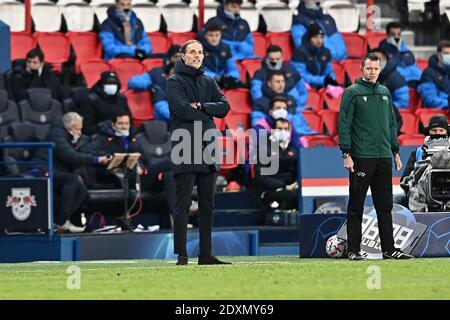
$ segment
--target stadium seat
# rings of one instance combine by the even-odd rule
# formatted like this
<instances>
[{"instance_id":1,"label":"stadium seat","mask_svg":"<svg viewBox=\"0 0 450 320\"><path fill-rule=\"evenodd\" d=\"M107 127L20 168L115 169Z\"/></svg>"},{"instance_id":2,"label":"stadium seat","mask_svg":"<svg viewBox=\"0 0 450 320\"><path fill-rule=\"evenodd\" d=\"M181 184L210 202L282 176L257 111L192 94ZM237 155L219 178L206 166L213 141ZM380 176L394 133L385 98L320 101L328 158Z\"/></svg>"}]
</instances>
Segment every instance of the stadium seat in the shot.
<instances>
[{"instance_id":1,"label":"stadium seat","mask_svg":"<svg viewBox=\"0 0 450 320\"><path fill-rule=\"evenodd\" d=\"M138 18L142 21L144 28L145 32L154 32L159 31L161 23L161 13L160 8L151 2L139 3L133 0L133 5L132 9L136 14Z\"/></svg>"},{"instance_id":2,"label":"stadium seat","mask_svg":"<svg viewBox=\"0 0 450 320\"><path fill-rule=\"evenodd\" d=\"M60 7L69 32L88 32L93 30L94 26L95 15L94 8L90 6L82 1L78 0L59 0L58 4Z\"/></svg>"},{"instance_id":3,"label":"stadium seat","mask_svg":"<svg viewBox=\"0 0 450 320\"><path fill-rule=\"evenodd\" d=\"M319 133L321 133L323 130L323 126L321 117L314 111L310 110L306 110L302 112L302 113L306 121L309 125L311 130L313 130Z\"/></svg>"},{"instance_id":4,"label":"stadium seat","mask_svg":"<svg viewBox=\"0 0 450 320\"><path fill-rule=\"evenodd\" d=\"M401 146L419 146L423 144L424 142L425 136L421 134L417 134L413 135L402 135L398 136L398 140Z\"/></svg>"},{"instance_id":5,"label":"stadium seat","mask_svg":"<svg viewBox=\"0 0 450 320\"><path fill-rule=\"evenodd\" d=\"M348 82L349 80L353 84L357 78L361 77L361 69L360 71L361 61L358 59L347 59L349 60L344 60L342 63Z\"/></svg>"},{"instance_id":6,"label":"stadium seat","mask_svg":"<svg viewBox=\"0 0 450 320\"><path fill-rule=\"evenodd\" d=\"M246 71L244 67L241 63L241 61L237 60L236 59L235 63L240 75L240 81L245 84L246 82L247 84L247 76Z\"/></svg>"},{"instance_id":7,"label":"stadium seat","mask_svg":"<svg viewBox=\"0 0 450 320\"><path fill-rule=\"evenodd\" d=\"M245 73L247 73L250 78L251 79L252 79L256 71L257 71L261 68L261 64L262 60L258 59L244 59L246 60L242 60L240 63L244 68Z\"/></svg>"},{"instance_id":8,"label":"stadium seat","mask_svg":"<svg viewBox=\"0 0 450 320\"><path fill-rule=\"evenodd\" d=\"M75 71L77 75L81 72L80 68L81 64L82 64L88 60L102 60L102 47L97 35L97 33L91 32L69 32L65 34L67 38L68 38L76 56L75 67Z\"/></svg>"},{"instance_id":9,"label":"stadium seat","mask_svg":"<svg viewBox=\"0 0 450 320\"><path fill-rule=\"evenodd\" d=\"M338 98L334 98L327 94L326 91L323 91L322 96L324 102L327 108L332 111L339 112L340 108L341 101L342 99L342 95Z\"/></svg>"},{"instance_id":10,"label":"stadium seat","mask_svg":"<svg viewBox=\"0 0 450 320\"><path fill-rule=\"evenodd\" d=\"M329 110L321 110L319 113L320 117L321 115L322 122L328 132L328 135L332 137L336 136L338 133L338 123L339 113L335 111Z\"/></svg>"},{"instance_id":11,"label":"stadium seat","mask_svg":"<svg viewBox=\"0 0 450 320\"><path fill-rule=\"evenodd\" d=\"M367 43L366 38L365 38L357 33L342 33L343 38L345 42L347 48L347 52L348 58L352 59L357 59L361 58L366 54L367 50Z\"/></svg>"},{"instance_id":12,"label":"stadium seat","mask_svg":"<svg viewBox=\"0 0 450 320\"><path fill-rule=\"evenodd\" d=\"M40 48L41 48L45 55L45 62L49 63L53 65L53 71L60 72L62 68L62 63L68 62L70 54L70 44L69 39L65 37L63 33L55 32L47 33L35 32L34 35Z\"/></svg>"},{"instance_id":13,"label":"stadium seat","mask_svg":"<svg viewBox=\"0 0 450 320\"><path fill-rule=\"evenodd\" d=\"M290 32L281 32L273 33L269 32L266 34L266 38L271 45L277 45L281 47L283 51L283 56L286 63L290 61L292 56L293 50L293 45L291 40L291 36Z\"/></svg>"},{"instance_id":14,"label":"stadium seat","mask_svg":"<svg viewBox=\"0 0 450 320\"><path fill-rule=\"evenodd\" d=\"M240 13L240 17L248 22L250 29L251 32L254 32L258 30L259 24L259 14L258 10L254 7L254 5L249 2L244 2L241 7Z\"/></svg>"},{"instance_id":15,"label":"stadium seat","mask_svg":"<svg viewBox=\"0 0 450 320\"><path fill-rule=\"evenodd\" d=\"M343 67L340 63L336 61L332 61L332 67L334 72L336 76L336 80L339 84L344 85L345 81L345 72Z\"/></svg>"},{"instance_id":16,"label":"stadium seat","mask_svg":"<svg viewBox=\"0 0 450 320\"><path fill-rule=\"evenodd\" d=\"M386 38L386 34L385 33L377 32L367 32L365 35L369 48L373 49L378 47L380 42Z\"/></svg>"},{"instance_id":17,"label":"stadium seat","mask_svg":"<svg viewBox=\"0 0 450 320\"><path fill-rule=\"evenodd\" d=\"M226 170L233 169L238 167L238 151L236 147L236 143L234 139L228 136L218 136L218 145L220 164L220 170Z\"/></svg>"},{"instance_id":18,"label":"stadium seat","mask_svg":"<svg viewBox=\"0 0 450 320\"><path fill-rule=\"evenodd\" d=\"M109 64L109 63L103 60L94 60L90 61L86 61L80 66L80 70L86 82L86 87L91 88L100 78L100 74L105 71L112 71L112 67Z\"/></svg>"},{"instance_id":19,"label":"stadium seat","mask_svg":"<svg viewBox=\"0 0 450 320\"><path fill-rule=\"evenodd\" d=\"M130 110L132 114L133 121L136 128L139 128L142 123L150 120L154 119L154 109L151 98L150 92L146 91L141 91L127 90L123 93L128 99L128 103Z\"/></svg>"},{"instance_id":20,"label":"stadium seat","mask_svg":"<svg viewBox=\"0 0 450 320\"><path fill-rule=\"evenodd\" d=\"M409 135L413 135L418 133L418 120L416 116L408 109L399 109L403 122L403 124L401 128L401 133Z\"/></svg>"},{"instance_id":21,"label":"stadium seat","mask_svg":"<svg viewBox=\"0 0 450 320\"><path fill-rule=\"evenodd\" d=\"M19 111L18 107L15 102L9 100L7 91L3 89L0 89L0 142L7 136L9 126L13 123L20 121Z\"/></svg>"},{"instance_id":22,"label":"stadium seat","mask_svg":"<svg viewBox=\"0 0 450 320\"><path fill-rule=\"evenodd\" d=\"M230 106L230 110L235 113L246 114L250 114L252 110L252 104L249 89L240 88L238 89L228 90L224 92L225 95Z\"/></svg>"},{"instance_id":23,"label":"stadium seat","mask_svg":"<svg viewBox=\"0 0 450 320\"><path fill-rule=\"evenodd\" d=\"M11 0L9 1L0 1L0 21L2 21L10 27L10 32L20 32L25 31L25 4L19 1Z\"/></svg>"},{"instance_id":24,"label":"stadium seat","mask_svg":"<svg viewBox=\"0 0 450 320\"><path fill-rule=\"evenodd\" d=\"M424 70L428 67L428 60L426 59L416 59L416 63L419 69L423 71Z\"/></svg>"},{"instance_id":25,"label":"stadium seat","mask_svg":"<svg viewBox=\"0 0 450 320\"><path fill-rule=\"evenodd\" d=\"M308 99L306 103L306 106L310 106L313 110L317 111L317 112L323 109L323 102L321 92L317 91L318 90L309 89L308 92Z\"/></svg>"},{"instance_id":26,"label":"stadium seat","mask_svg":"<svg viewBox=\"0 0 450 320\"><path fill-rule=\"evenodd\" d=\"M225 130L225 120L223 118L219 118L213 117L213 119L215 123L217 130L221 131Z\"/></svg>"},{"instance_id":27,"label":"stadium seat","mask_svg":"<svg viewBox=\"0 0 450 320\"><path fill-rule=\"evenodd\" d=\"M172 33L168 33L167 37L171 44L172 45L181 45L187 41L192 39L196 39L197 35L193 32L185 32L181 33L171 32Z\"/></svg>"},{"instance_id":28,"label":"stadium seat","mask_svg":"<svg viewBox=\"0 0 450 320\"><path fill-rule=\"evenodd\" d=\"M36 47L36 39L34 38L30 35L24 32L11 32L11 60L22 59L26 58L27 52L35 47Z\"/></svg>"},{"instance_id":29,"label":"stadium seat","mask_svg":"<svg viewBox=\"0 0 450 320\"><path fill-rule=\"evenodd\" d=\"M263 4L260 8L260 13L263 17L267 27L267 32L289 32L292 26L293 12L285 3L279 2Z\"/></svg>"},{"instance_id":30,"label":"stadium seat","mask_svg":"<svg viewBox=\"0 0 450 320\"><path fill-rule=\"evenodd\" d=\"M128 81L132 76L141 74L145 72L146 70L145 66L137 60L133 59L113 59L108 62L117 74L122 86L122 90L128 89Z\"/></svg>"},{"instance_id":31,"label":"stadium seat","mask_svg":"<svg viewBox=\"0 0 450 320\"><path fill-rule=\"evenodd\" d=\"M305 142L307 143L304 143L304 147L334 147L336 146L336 142L331 138L325 135L312 135L308 136L303 136L302 138L302 142L306 141Z\"/></svg>"},{"instance_id":32,"label":"stadium seat","mask_svg":"<svg viewBox=\"0 0 450 320\"><path fill-rule=\"evenodd\" d=\"M226 128L228 129L235 130L242 130L244 131L250 128L250 118L249 114L237 113L230 111L224 119Z\"/></svg>"},{"instance_id":33,"label":"stadium seat","mask_svg":"<svg viewBox=\"0 0 450 320\"><path fill-rule=\"evenodd\" d=\"M179 33L188 32L192 31L194 22L194 9L188 6L187 4L181 2L179 3L175 3L167 4L161 7L161 13L166 23L167 27L167 32L174 32Z\"/></svg>"},{"instance_id":34,"label":"stadium seat","mask_svg":"<svg viewBox=\"0 0 450 320\"><path fill-rule=\"evenodd\" d=\"M149 58L144 60L143 59L142 63L146 68L147 71L149 71L155 68L162 67L164 66L164 60L161 58Z\"/></svg>"},{"instance_id":35,"label":"stadium seat","mask_svg":"<svg viewBox=\"0 0 450 320\"><path fill-rule=\"evenodd\" d=\"M73 87L68 93L68 98L64 99L63 104L63 109L64 113L66 113L72 111L79 113L80 113L81 107L84 101L87 97L90 91L90 89L85 87Z\"/></svg>"},{"instance_id":36,"label":"stadium seat","mask_svg":"<svg viewBox=\"0 0 450 320\"><path fill-rule=\"evenodd\" d=\"M411 112L414 112L419 109L422 108L422 104L421 97L417 90L414 88L409 88L409 99L410 103L409 108Z\"/></svg>"},{"instance_id":37,"label":"stadium seat","mask_svg":"<svg viewBox=\"0 0 450 320\"><path fill-rule=\"evenodd\" d=\"M151 32L146 34L148 35L148 36L152 45L152 53L155 54L165 54L168 50L170 46L170 41L167 39L165 34L158 32Z\"/></svg>"},{"instance_id":38,"label":"stadium seat","mask_svg":"<svg viewBox=\"0 0 450 320\"><path fill-rule=\"evenodd\" d=\"M419 122L425 127L427 126L430 119L432 117L435 115L439 115L440 114L445 116L448 117L448 112L447 110L431 108L422 108L417 110L416 111L415 113L418 118Z\"/></svg>"},{"instance_id":39,"label":"stadium seat","mask_svg":"<svg viewBox=\"0 0 450 320\"><path fill-rule=\"evenodd\" d=\"M359 11L352 0L329 0L327 1L322 1L321 6L323 8L323 12L328 14L332 16L335 20L337 28L340 32L357 32L359 28Z\"/></svg>"},{"instance_id":40,"label":"stadium seat","mask_svg":"<svg viewBox=\"0 0 450 320\"><path fill-rule=\"evenodd\" d=\"M44 0L40 0L36 1L32 1L31 8L31 14L36 32L56 32L60 31L61 27L62 19L62 12L60 7L53 2L48 1Z\"/></svg>"},{"instance_id":41,"label":"stadium seat","mask_svg":"<svg viewBox=\"0 0 450 320\"><path fill-rule=\"evenodd\" d=\"M253 32L254 44L254 55L259 57L261 58L265 57L266 51L268 45L267 41L265 37L262 33L257 32Z\"/></svg>"},{"instance_id":42,"label":"stadium seat","mask_svg":"<svg viewBox=\"0 0 450 320\"><path fill-rule=\"evenodd\" d=\"M52 99L50 90L45 88L34 88L26 90L30 99L26 100L19 101L19 107L22 121L32 123L36 128L36 134L39 140L42 140L48 132L53 121L62 117L63 113L62 107L59 101Z\"/></svg>"}]
</instances>

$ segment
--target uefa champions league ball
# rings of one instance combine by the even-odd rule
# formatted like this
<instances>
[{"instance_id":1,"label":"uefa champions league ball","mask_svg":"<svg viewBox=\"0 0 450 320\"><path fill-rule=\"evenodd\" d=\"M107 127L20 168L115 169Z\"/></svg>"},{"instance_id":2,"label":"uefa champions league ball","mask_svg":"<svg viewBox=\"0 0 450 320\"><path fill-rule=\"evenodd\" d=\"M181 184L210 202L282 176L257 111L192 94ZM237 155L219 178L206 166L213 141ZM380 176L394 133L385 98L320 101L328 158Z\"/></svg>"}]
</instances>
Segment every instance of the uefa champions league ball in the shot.
<instances>
[{"instance_id":1,"label":"uefa champions league ball","mask_svg":"<svg viewBox=\"0 0 450 320\"><path fill-rule=\"evenodd\" d=\"M327 255L332 258L344 258L347 250L347 245L345 241L338 238L337 235L333 235L327 240L325 248L326 250Z\"/></svg>"}]
</instances>

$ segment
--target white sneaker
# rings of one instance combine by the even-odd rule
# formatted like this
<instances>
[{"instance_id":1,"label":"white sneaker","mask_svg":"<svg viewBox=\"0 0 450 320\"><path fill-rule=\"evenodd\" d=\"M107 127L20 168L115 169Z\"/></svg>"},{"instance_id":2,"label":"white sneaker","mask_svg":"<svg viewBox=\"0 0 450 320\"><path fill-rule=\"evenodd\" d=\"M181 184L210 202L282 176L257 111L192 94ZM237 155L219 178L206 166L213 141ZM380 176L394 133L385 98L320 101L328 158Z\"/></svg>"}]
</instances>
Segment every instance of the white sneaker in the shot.
<instances>
[{"instance_id":1,"label":"white sneaker","mask_svg":"<svg viewBox=\"0 0 450 320\"><path fill-rule=\"evenodd\" d=\"M80 233L84 232L85 228L86 227L78 227L74 225L68 220L60 227L60 228L65 231L67 231L71 233Z\"/></svg>"}]
</instances>

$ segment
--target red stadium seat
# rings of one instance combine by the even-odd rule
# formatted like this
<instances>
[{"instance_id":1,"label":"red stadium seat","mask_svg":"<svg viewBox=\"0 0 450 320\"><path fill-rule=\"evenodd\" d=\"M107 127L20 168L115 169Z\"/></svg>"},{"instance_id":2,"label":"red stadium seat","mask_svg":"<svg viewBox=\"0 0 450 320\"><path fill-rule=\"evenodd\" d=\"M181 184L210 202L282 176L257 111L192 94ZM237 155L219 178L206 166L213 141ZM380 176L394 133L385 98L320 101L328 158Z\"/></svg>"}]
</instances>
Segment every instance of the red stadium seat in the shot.
<instances>
[{"instance_id":1,"label":"red stadium seat","mask_svg":"<svg viewBox=\"0 0 450 320\"><path fill-rule=\"evenodd\" d=\"M192 39L196 39L197 37L195 32L186 32L180 33L170 32L172 33L168 33L167 37L171 44L172 45L181 45L185 43L187 41Z\"/></svg>"},{"instance_id":2,"label":"red stadium seat","mask_svg":"<svg viewBox=\"0 0 450 320\"><path fill-rule=\"evenodd\" d=\"M163 33L157 32L149 32L151 33L147 33L152 45L152 53L155 54L159 54L163 53L165 54L168 50L170 46L170 42Z\"/></svg>"},{"instance_id":3,"label":"red stadium seat","mask_svg":"<svg viewBox=\"0 0 450 320\"><path fill-rule=\"evenodd\" d=\"M318 112L319 111L323 109L323 103L321 91L318 91L313 89L309 89L308 92L308 99L306 103L306 106L308 106L312 107L312 109Z\"/></svg>"},{"instance_id":4,"label":"red stadium seat","mask_svg":"<svg viewBox=\"0 0 450 320\"><path fill-rule=\"evenodd\" d=\"M227 115L224 119L226 128L228 129L237 130L245 130L249 129L250 125L250 118L249 114L243 113L236 113L232 111L227 114Z\"/></svg>"},{"instance_id":5,"label":"red stadium seat","mask_svg":"<svg viewBox=\"0 0 450 320\"><path fill-rule=\"evenodd\" d=\"M148 58L144 60L143 59L142 64L145 66L147 71L149 71L155 68L162 67L164 66L164 60L161 58Z\"/></svg>"},{"instance_id":6,"label":"red stadium seat","mask_svg":"<svg viewBox=\"0 0 450 320\"><path fill-rule=\"evenodd\" d=\"M82 63L88 60L102 59L102 47L96 32L69 32L65 35L69 40L71 44L76 56L75 69L76 74L80 74L80 67Z\"/></svg>"},{"instance_id":7,"label":"red stadium seat","mask_svg":"<svg viewBox=\"0 0 450 320\"><path fill-rule=\"evenodd\" d=\"M408 109L399 109L403 122L403 124L401 128L401 133L409 135L417 134L418 132L418 120L416 116Z\"/></svg>"},{"instance_id":8,"label":"red stadium seat","mask_svg":"<svg viewBox=\"0 0 450 320\"><path fill-rule=\"evenodd\" d=\"M225 122L223 118L219 118L213 117L214 123L215 121L216 128L220 131L226 130L225 129Z\"/></svg>"},{"instance_id":9,"label":"red stadium seat","mask_svg":"<svg viewBox=\"0 0 450 320\"><path fill-rule=\"evenodd\" d=\"M259 57L261 58L265 57L266 53L266 50L268 46L267 41L265 37L262 33L257 32L253 32L254 44L254 55Z\"/></svg>"},{"instance_id":10,"label":"red stadium seat","mask_svg":"<svg viewBox=\"0 0 450 320\"><path fill-rule=\"evenodd\" d=\"M326 91L325 90L322 94L323 100L326 105L328 109L339 113L341 101L342 99L342 95L338 98L337 99L332 97L326 93Z\"/></svg>"},{"instance_id":11,"label":"red stadium seat","mask_svg":"<svg viewBox=\"0 0 450 320\"><path fill-rule=\"evenodd\" d=\"M243 83L247 83L247 79L246 72L244 67L241 63L241 61L236 61L236 66L240 74L240 81Z\"/></svg>"},{"instance_id":12,"label":"red stadium seat","mask_svg":"<svg viewBox=\"0 0 450 320\"><path fill-rule=\"evenodd\" d=\"M109 63L103 60L94 60L90 61L86 61L80 66L80 70L86 82L86 86L90 88L100 79L100 74L105 71L112 71L112 67L109 64Z\"/></svg>"},{"instance_id":13,"label":"red stadium seat","mask_svg":"<svg viewBox=\"0 0 450 320\"><path fill-rule=\"evenodd\" d=\"M224 92L230 106L231 110L235 113L246 114L250 114L252 110L252 105L250 95L250 93L248 89L239 88L239 89L228 90Z\"/></svg>"},{"instance_id":14,"label":"red stadium seat","mask_svg":"<svg viewBox=\"0 0 450 320\"><path fill-rule=\"evenodd\" d=\"M245 72L249 75L250 79L252 79L256 71L258 71L261 67L261 60L257 59L245 59L247 60L243 60L240 62L241 64L244 68Z\"/></svg>"},{"instance_id":15,"label":"red stadium seat","mask_svg":"<svg viewBox=\"0 0 450 320\"><path fill-rule=\"evenodd\" d=\"M372 49L379 47L379 43L386 38L386 34L385 33L377 32L367 32L365 36L368 46Z\"/></svg>"},{"instance_id":16,"label":"red stadium seat","mask_svg":"<svg viewBox=\"0 0 450 320\"><path fill-rule=\"evenodd\" d=\"M309 125L311 130L313 130L319 132L319 133L322 132L323 128L322 127L322 120L320 116L314 111L310 110L306 110L302 112L302 113L305 119Z\"/></svg>"},{"instance_id":17,"label":"red stadium seat","mask_svg":"<svg viewBox=\"0 0 450 320\"><path fill-rule=\"evenodd\" d=\"M45 62L52 64L54 72L60 72L62 69L62 64L69 60L70 52L70 44L69 39L65 37L63 33L55 32L48 33L42 32L35 32L34 35L39 46L45 55Z\"/></svg>"},{"instance_id":18,"label":"red stadium seat","mask_svg":"<svg viewBox=\"0 0 450 320\"><path fill-rule=\"evenodd\" d=\"M417 90L414 88L409 88L409 99L410 103L409 108L411 112L414 112L419 109L422 108L422 104L421 97Z\"/></svg>"},{"instance_id":19,"label":"red stadium seat","mask_svg":"<svg viewBox=\"0 0 450 320\"><path fill-rule=\"evenodd\" d=\"M36 46L36 40L30 35L24 32L11 32L11 60L22 59L26 58L27 53Z\"/></svg>"},{"instance_id":20,"label":"red stadium seat","mask_svg":"<svg viewBox=\"0 0 450 320\"><path fill-rule=\"evenodd\" d=\"M343 67L340 63L336 61L332 61L332 67L336 76L336 80L339 84L344 85L345 81L345 72Z\"/></svg>"},{"instance_id":21,"label":"red stadium seat","mask_svg":"<svg viewBox=\"0 0 450 320\"><path fill-rule=\"evenodd\" d=\"M289 62L291 59L293 52L294 48L291 40L291 36L290 32L268 32L266 35L266 39L267 39L270 45L277 45L281 47L283 51L283 55L284 59L285 62Z\"/></svg>"},{"instance_id":22,"label":"red stadium seat","mask_svg":"<svg viewBox=\"0 0 450 320\"><path fill-rule=\"evenodd\" d=\"M343 38L345 42L347 49L347 53L349 58L354 58L358 59L363 57L366 54L367 50L367 39L357 33L342 33Z\"/></svg>"},{"instance_id":23,"label":"red stadium seat","mask_svg":"<svg viewBox=\"0 0 450 320\"><path fill-rule=\"evenodd\" d=\"M310 136L304 136L302 137L302 141L306 141L304 147L332 147L336 146L336 142L331 138L325 135L312 135Z\"/></svg>"},{"instance_id":24,"label":"red stadium seat","mask_svg":"<svg viewBox=\"0 0 450 320\"><path fill-rule=\"evenodd\" d=\"M419 146L423 144L425 136L421 134L416 134L414 135L400 135L398 138L400 145L405 146Z\"/></svg>"},{"instance_id":25,"label":"red stadium seat","mask_svg":"<svg viewBox=\"0 0 450 320\"><path fill-rule=\"evenodd\" d=\"M219 147L218 149L220 153L219 158L221 162L220 165L221 170L225 170L237 168L239 163L238 162L238 151L236 147L236 143L234 139L230 137L226 136L218 136L218 143Z\"/></svg>"},{"instance_id":26,"label":"red stadium seat","mask_svg":"<svg viewBox=\"0 0 450 320\"><path fill-rule=\"evenodd\" d=\"M344 68L345 73L350 81L352 82L350 83L354 83L357 78L361 77L361 69L360 71L361 64L361 60L352 59L348 59L343 61L342 64Z\"/></svg>"},{"instance_id":27,"label":"red stadium seat","mask_svg":"<svg viewBox=\"0 0 450 320\"><path fill-rule=\"evenodd\" d=\"M133 59L113 59L109 61L109 62L112 67L117 74L119 79L121 83L122 89L123 90L128 88L128 81L132 76L141 74L145 72L146 70L145 66L137 60Z\"/></svg>"},{"instance_id":28,"label":"red stadium seat","mask_svg":"<svg viewBox=\"0 0 450 320\"><path fill-rule=\"evenodd\" d=\"M112 71L112 67L109 64L109 63L104 60L90 60L92 61L87 61L83 63L80 67L80 69L81 73L86 81L86 85L89 89L90 88L99 80L100 80L100 74L105 71Z\"/></svg>"},{"instance_id":29,"label":"red stadium seat","mask_svg":"<svg viewBox=\"0 0 450 320\"><path fill-rule=\"evenodd\" d=\"M425 127L427 126L430 119L432 117L435 115L441 114L447 117L448 117L448 114L447 110L438 109L432 108L422 108L417 110L416 111L415 113L418 118L419 122Z\"/></svg>"},{"instance_id":30,"label":"red stadium seat","mask_svg":"<svg viewBox=\"0 0 450 320\"><path fill-rule=\"evenodd\" d=\"M424 70L428 67L428 60L426 59L416 59L416 63L419 69L423 71Z\"/></svg>"},{"instance_id":31,"label":"red stadium seat","mask_svg":"<svg viewBox=\"0 0 450 320\"><path fill-rule=\"evenodd\" d=\"M327 130L329 135L329 136L333 137L337 135L338 133L338 123L339 113L331 110L321 110L319 113L320 117L321 115L322 122Z\"/></svg>"},{"instance_id":32,"label":"red stadium seat","mask_svg":"<svg viewBox=\"0 0 450 320\"><path fill-rule=\"evenodd\" d=\"M144 122L154 119L154 108L151 99L151 94L147 91L141 91L127 90L123 93L128 99L128 103L132 116L134 124L137 128Z\"/></svg>"}]
</instances>

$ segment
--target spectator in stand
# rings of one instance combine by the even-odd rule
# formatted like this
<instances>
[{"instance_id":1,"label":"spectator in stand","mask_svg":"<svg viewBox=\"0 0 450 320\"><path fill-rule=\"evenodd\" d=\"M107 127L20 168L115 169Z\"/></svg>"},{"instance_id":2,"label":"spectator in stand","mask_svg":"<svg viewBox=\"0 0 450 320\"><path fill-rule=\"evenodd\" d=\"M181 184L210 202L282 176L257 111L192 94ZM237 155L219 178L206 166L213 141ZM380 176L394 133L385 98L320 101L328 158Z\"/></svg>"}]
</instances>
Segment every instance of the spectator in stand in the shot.
<instances>
[{"instance_id":1,"label":"spectator in stand","mask_svg":"<svg viewBox=\"0 0 450 320\"><path fill-rule=\"evenodd\" d=\"M347 49L343 38L337 29L335 21L330 15L324 14L319 2L315 0L300 0L298 8L298 15L294 16L293 25L291 31L293 42L296 47L300 47L302 44L303 35L307 32L309 25L316 23L320 25L324 32L324 44L331 52L332 60L340 61L347 58Z\"/></svg>"},{"instance_id":2,"label":"spectator in stand","mask_svg":"<svg viewBox=\"0 0 450 320\"><path fill-rule=\"evenodd\" d=\"M91 89L89 94L80 108L81 114L85 120L83 129L83 133L87 135L92 135L99 132L98 123L111 119L116 112L125 112L131 115L130 109L129 109L126 97L120 93L120 83L115 72L106 71L101 74L100 79Z\"/></svg>"},{"instance_id":3,"label":"spectator in stand","mask_svg":"<svg viewBox=\"0 0 450 320\"><path fill-rule=\"evenodd\" d=\"M422 72L417 66L413 52L408 48L406 43L401 38L401 27L399 23L395 22L391 22L386 27L387 39L380 42L379 47L387 53L389 59L395 61L393 62L397 67L398 73L405 79L409 86L416 87L420 79Z\"/></svg>"},{"instance_id":4,"label":"spectator in stand","mask_svg":"<svg viewBox=\"0 0 450 320\"><path fill-rule=\"evenodd\" d=\"M116 0L115 6L109 7L107 11L108 17L101 25L99 35L103 48L105 60L110 60L114 58L134 58L142 60L151 55L152 51L152 46L141 21L131 9L131 0Z\"/></svg>"},{"instance_id":5,"label":"spectator in stand","mask_svg":"<svg viewBox=\"0 0 450 320\"><path fill-rule=\"evenodd\" d=\"M206 25L212 23L220 26L222 33L222 41L231 47L232 57L236 60L240 60L249 58L253 58L254 44L253 36L247 21L243 19L239 15L242 3L242 0L224 0L223 4L217 8L217 16L208 20Z\"/></svg>"},{"instance_id":6,"label":"spectator in stand","mask_svg":"<svg viewBox=\"0 0 450 320\"><path fill-rule=\"evenodd\" d=\"M294 66L308 84L315 89L319 89L328 85L338 86L334 72L331 63L331 53L329 49L324 46L324 33L321 27L317 23L313 23L308 27L308 31L304 36L302 45L296 48L292 60Z\"/></svg>"},{"instance_id":7,"label":"spectator in stand","mask_svg":"<svg viewBox=\"0 0 450 320\"><path fill-rule=\"evenodd\" d=\"M13 97L16 102L28 99L27 89L34 88L47 88L51 90L52 98L61 101L65 98L66 94L57 77L51 70L51 66L44 64L45 59L44 54L39 48L34 48L27 53L26 60L24 64L19 63L14 69L11 77L11 81L10 85Z\"/></svg>"},{"instance_id":8,"label":"spectator in stand","mask_svg":"<svg viewBox=\"0 0 450 320\"><path fill-rule=\"evenodd\" d=\"M428 67L423 71L418 88L418 91L421 96L424 107L446 109L448 108L448 101L450 90L449 73L450 75L450 41L446 40L441 40L438 44L437 49L437 53L432 55L429 59Z\"/></svg>"},{"instance_id":9,"label":"spectator in stand","mask_svg":"<svg viewBox=\"0 0 450 320\"><path fill-rule=\"evenodd\" d=\"M286 118L292 122L294 128L299 135L315 134L317 132L311 131L307 123L302 114L302 112L305 108L306 97L302 102L302 104L298 104L295 98L285 91L285 78L282 71L271 71L267 77L267 81L263 87L262 91L264 96L254 101L253 110L251 114L251 122L253 126L268 113L270 105L270 101L277 96L281 96L285 98L287 103L287 113Z\"/></svg>"},{"instance_id":10,"label":"spectator in stand","mask_svg":"<svg viewBox=\"0 0 450 320\"><path fill-rule=\"evenodd\" d=\"M284 63L282 48L276 45L272 45L267 48L265 57L261 64L261 69L256 71L251 82L251 94L254 101L262 97L262 88L267 80L268 73L275 71L280 71L284 74L285 80L286 91L293 96L302 97L298 103L304 103L303 99L307 98L307 90L304 82L300 74L296 70L292 63Z\"/></svg>"},{"instance_id":11,"label":"spectator in stand","mask_svg":"<svg viewBox=\"0 0 450 320\"><path fill-rule=\"evenodd\" d=\"M235 58L233 59L230 46L221 41L222 34L220 26L214 23L208 23L204 28L204 32L199 33L198 37L204 49L204 53L205 57L203 61L204 73L209 76L215 79L221 88L228 89L232 89L240 86L239 80L240 78L240 73L237 67Z\"/></svg>"}]
</instances>

